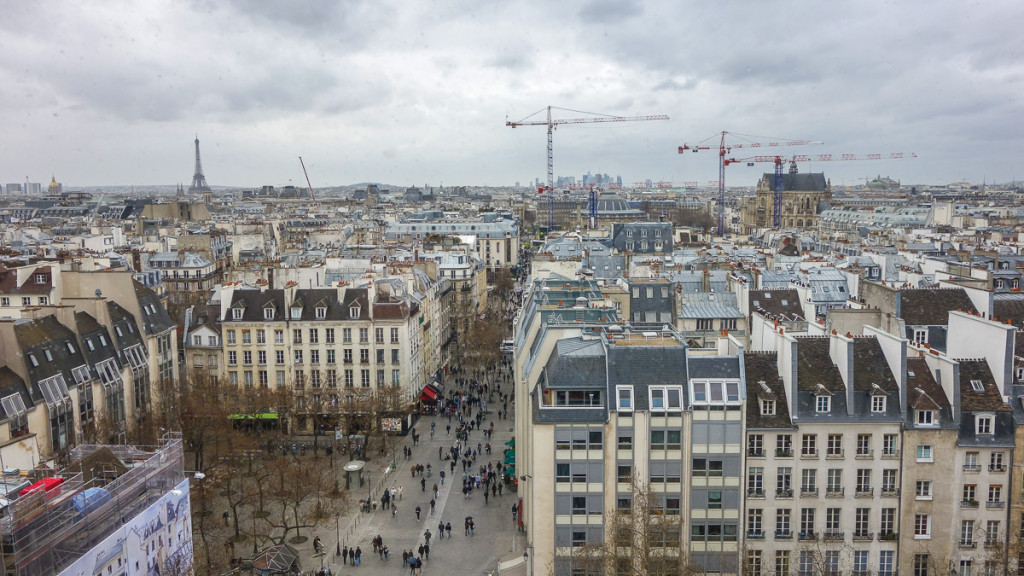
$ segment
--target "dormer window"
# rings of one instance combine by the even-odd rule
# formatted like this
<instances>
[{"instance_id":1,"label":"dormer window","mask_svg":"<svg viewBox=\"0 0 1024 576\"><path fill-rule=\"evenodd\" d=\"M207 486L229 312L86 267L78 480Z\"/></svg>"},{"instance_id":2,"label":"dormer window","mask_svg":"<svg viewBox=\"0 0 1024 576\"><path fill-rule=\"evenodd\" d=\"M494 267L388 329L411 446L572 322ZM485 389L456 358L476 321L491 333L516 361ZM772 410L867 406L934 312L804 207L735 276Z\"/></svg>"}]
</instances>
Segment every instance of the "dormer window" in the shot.
<instances>
[{"instance_id":1,"label":"dormer window","mask_svg":"<svg viewBox=\"0 0 1024 576\"><path fill-rule=\"evenodd\" d=\"M817 413L829 413L831 410L831 397L826 395L817 395L815 402L815 408Z\"/></svg>"},{"instance_id":2,"label":"dormer window","mask_svg":"<svg viewBox=\"0 0 1024 576\"><path fill-rule=\"evenodd\" d=\"M266 307L268 308L264 308L264 319L267 320L273 320L275 315L275 309L272 307Z\"/></svg>"},{"instance_id":3,"label":"dormer window","mask_svg":"<svg viewBox=\"0 0 1024 576\"><path fill-rule=\"evenodd\" d=\"M776 401L773 399L760 399L761 415L768 416L774 416L776 413Z\"/></svg>"},{"instance_id":4,"label":"dormer window","mask_svg":"<svg viewBox=\"0 0 1024 576\"><path fill-rule=\"evenodd\" d=\"M317 307L316 310L316 318L318 319L322 319L326 318L327 307Z\"/></svg>"},{"instance_id":5,"label":"dormer window","mask_svg":"<svg viewBox=\"0 0 1024 576\"><path fill-rule=\"evenodd\" d=\"M991 414L980 414L976 416L976 435L990 435L994 434L994 416Z\"/></svg>"},{"instance_id":6,"label":"dormer window","mask_svg":"<svg viewBox=\"0 0 1024 576\"><path fill-rule=\"evenodd\" d=\"M297 319L301 319L301 314L302 310L301 307L294 307L292 308L291 309L291 318L297 320Z\"/></svg>"},{"instance_id":7,"label":"dormer window","mask_svg":"<svg viewBox=\"0 0 1024 576\"><path fill-rule=\"evenodd\" d=\"M916 410L916 420L917 425L922 426L930 426L935 425L935 410Z\"/></svg>"},{"instance_id":8,"label":"dormer window","mask_svg":"<svg viewBox=\"0 0 1024 576\"><path fill-rule=\"evenodd\" d=\"M44 274L36 274L35 277L35 284L39 285L46 284L47 282L47 276Z\"/></svg>"},{"instance_id":9,"label":"dormer window","mask_svg":"<svg viewBox=\"0 0 1024 576\"><path fill-rule=\"evenodd\" d=\"M886 396L879 395L871 396L871 413L886 413Z\"/></svg>"},{"instance_id":10,"label":"dormer window","mask_svg":"<svg viewBox=\"0 0 1024 576\"><path fill-rule=\"evenodd\" d=\"M350 318L355 319L356 319L360 318L361 310L358 306L353 306L349 308Z\"/></svg>"},{"instance_id":11,"label":"dormer window","mask_svg":"<svg viewBox=\"0 0 1024 576\"><path fill-rule=\"evenodd\" d=\"M241 320L243 317L243 308L233 308L232 311L232 318L235 320Z\"/></svg>"}]
</instances>

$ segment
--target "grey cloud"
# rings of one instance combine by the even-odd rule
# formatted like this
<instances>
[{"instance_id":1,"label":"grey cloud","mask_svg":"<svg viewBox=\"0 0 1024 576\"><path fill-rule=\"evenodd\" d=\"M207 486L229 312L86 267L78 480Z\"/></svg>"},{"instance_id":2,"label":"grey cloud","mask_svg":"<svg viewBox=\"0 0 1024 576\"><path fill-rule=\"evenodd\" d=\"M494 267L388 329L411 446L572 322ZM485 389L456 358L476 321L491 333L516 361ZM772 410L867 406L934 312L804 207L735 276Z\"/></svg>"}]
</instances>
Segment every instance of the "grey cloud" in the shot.
<instances>
[{"instance_id":1,"label":"grey cloud","mask_svg":"<svg viewBox=\"0 0 1024 576\"><path fill-rule=\"evenodd\" d=\"M584 22L613 24L639 16L644 12L642 4L637 0L588 0L579 11L579 16Z\"/></svg>"},{"instance_id":2,"label":"grey cloud","mask_svg":"<svg viewBox=\"0 0 1024 576\"><path fill-rule=\"evenodd\" d=\"M653 85L652 91L670 91L675 92L692 90L697 87L699 81L695 78L688 78L682 83L674 79L670 78Z\"/></svg>"}]
</instances>

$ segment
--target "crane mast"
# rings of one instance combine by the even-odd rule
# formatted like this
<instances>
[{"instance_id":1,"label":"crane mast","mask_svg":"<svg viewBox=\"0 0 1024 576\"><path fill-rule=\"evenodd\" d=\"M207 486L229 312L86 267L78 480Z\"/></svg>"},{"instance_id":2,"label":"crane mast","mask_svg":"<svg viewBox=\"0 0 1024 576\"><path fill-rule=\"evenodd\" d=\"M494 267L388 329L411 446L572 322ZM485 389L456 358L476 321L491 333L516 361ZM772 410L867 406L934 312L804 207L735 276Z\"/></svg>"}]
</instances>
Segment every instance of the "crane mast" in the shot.
<instances>
[{"instance_id":1,"label":"crane mast","mask_svg":"<svg viewBox=\"0 0 1024 576\"><path fill-rule=\"evenodd\" d=\"M769 162L774 164L773 209L773 228L781 228L783 201L783 167L787 159L780 155L758 155L747 158L730 158L723 161L723 167L733 163L745 162L749 165L761 162ZM814 155L798 154L790 156L791 172L796 170L796 161L840 161L913 159L918 156L914 153L897 152L884 154L877 153L863 154L820 154Z\"/></svg>"},{"instance_id":2,"label":"crane mast","mask_svg":"<svg viewBox=\"0 0 1024 576\"><path fill-rule=\"evenodd\" d=\"M539 194L548 191L548 231L553 228L553 208L554 200L552 192L554 188L553 179L553 133L556 126L560 125L575 124L638 121L669 120L668 115L651 115L626 117L600 114L550 106L546 106L546 120L529 120L545 110L538 111L517 122L513 122L506 119L506 126L513 128L521 126L547 126L547 178L546 187L538 189ZM592 114L596 117L589 117L562 119L553 119L551 110L561 110L583 114Z\"/></svg>"},{"instance_id":3,"label":"crane mast","mask_svg":"<svg viewBox=\"0 0 1024 576\"><path fill-rule=\"evenodd\" d=\"M821 144L821 141L801 140L791 140L769 137L760 137L766 140L771 140L766 142L759 142L745 141L726 145L726 137L731 136L743 138L748 136L741 134L724 131L720 133L720 139L718 147L719 155L719 166L718 193L716 203L718 235L726 233L725 220L725 167L735 161L726 157L733 149L754 148L767 148L784 147L815 144ZM708 138L695 145L683 145L678 147L678 153L693 152L716 149L714 147L703 143L712 138ZM776 186L781 185L781 174L777 170Z\"/></svg>"},{"instance_id":4,"label":"crane mast","mask_svg":"<svg viewBox=\"0 0 1024 576\"><path fill-rule=\"evenodd\" d=\"M299 158L304 174L306 180L309 193L311 198L313 202L314 207L317 206L317 201L306 170L302 157L300 156Z\"/></svg>"}]
</instances>

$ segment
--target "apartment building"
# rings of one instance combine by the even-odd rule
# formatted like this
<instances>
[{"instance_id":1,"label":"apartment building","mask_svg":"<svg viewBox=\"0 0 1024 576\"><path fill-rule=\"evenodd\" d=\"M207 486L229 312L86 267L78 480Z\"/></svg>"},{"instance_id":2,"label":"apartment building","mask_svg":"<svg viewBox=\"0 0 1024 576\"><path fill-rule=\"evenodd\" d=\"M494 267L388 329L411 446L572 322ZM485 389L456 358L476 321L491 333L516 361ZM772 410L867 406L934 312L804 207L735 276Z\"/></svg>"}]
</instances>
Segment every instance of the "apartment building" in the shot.
<instances>
[{"instance_id":1,"label":"apartment building","mask_svg":"<svg viewBox=\"0 0 1024 576\"><path fill-rule=\"evenodd\" d=\"M172 382L176 377L176 349L168 334L171 327L158 298L132 280L130 272L100 272L78 273L65 271L60 305L37 306L25 311L26 318L0 320L0 400L4 414L0 426L0 457L8 467L29 468L63 458L69 449L85 441L124 442L134 438L143 439L152 433L152 416L160 399L161 380ZM80 287L71 282L104 287L109 297L100 288L90 299L77 296Z\"/></svg>"},{"instance_id":2,"label":"apartment building","mask_svg":"<svg viewBox=\"0 0 1024 576\"><path fill-rule=\"evenodd\" d=\"M400 240L415 241L438 235L459 236L471 242L472 248L488 270L513 267L519 265L519 232L518 221L505 219L489 221L479 220L442 220L395 222L387 225L386 238L390 240Z\"/></svg>"},{"instance_id":3,"label":"apartment building","mask_svg":"<svg viewBox=\"0 0 1024 576\"><path fill-rule=\"evenodd\" d=\"M236 284L225 286L220 295L221 310L220 323L223 357L219 363L221 375L230 386L288 389L296 394L296 421L288 423L291 432L304 433L336 423L318 420L318 406L354 401L372 390L398 389L401 398L408 402L414 402L425 384L421 364L424 360L420 306L409 295L401 281L377 280L354 286L344 284L335 288L300 289L292 282L282 290L252 289Z\"/></svg>"},{"instance_id":4,"label":"apartment building","mask_svg":"<svg viewBox=\"0 0 1024 576\"><path fill-rule=\"evenodd\" d=\"M534 568L553 565L555 574L598 573L609 566L594 566L594 550L612 544L633 550L616 554L616 563L684 562L710 572L729 574L739 572L743 418L742 368L740 356L690 357L686 343L672 329L639 333L619 324L613 301L606 300L597 285L591 281L536 282L532 286L516 329L517 437L516 471L520 476L520 494ZM625 535L622 524L627 518L644 527L641 534ZM622 539L643 539L644 546L622 546Z\"/></svg>"},{"instance_id":5,"label":"apartment building","mask_svg":"<svg viewBox=\"0 0 1024 576\"><path fill-rule=\"evenodd\" d=\"M793 337L780 334L780 352L746 355L748 402L746 440L746 560L749 575L796 572L803 574L836 573L842 568L858 573L894 574L897 546L894 538L900 491L900 465L899 456L901 417L900 380L890 367L890 359L900 366L902 351L899 340L882 335L851 338L835 334L824 337Z\"/></svg>"}]
</instances>

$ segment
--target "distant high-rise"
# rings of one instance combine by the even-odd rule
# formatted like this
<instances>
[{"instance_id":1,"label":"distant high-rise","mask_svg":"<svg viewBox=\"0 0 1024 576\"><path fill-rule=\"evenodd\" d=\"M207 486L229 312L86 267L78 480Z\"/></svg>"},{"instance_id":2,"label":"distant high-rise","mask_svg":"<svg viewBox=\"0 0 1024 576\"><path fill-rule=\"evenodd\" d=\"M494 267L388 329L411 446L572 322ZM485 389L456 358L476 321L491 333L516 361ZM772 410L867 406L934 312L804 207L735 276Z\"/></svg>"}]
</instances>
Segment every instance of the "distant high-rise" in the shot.
<instances>
[{"instance_id":1,"label":"distant high-rise","mask_svg":"<svg viewBox=\"0 0 1024 576\"><path fill-rule=\"evenodd\" d=\"M192 183L189 189L189 193L207 193L211 192L211 188L207 184L202 168L200 156L199 143L198 137L195 138L195 169Z\"/></svg>"}]
</instances>

